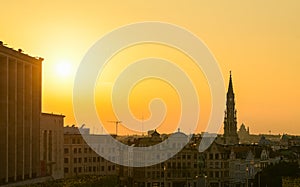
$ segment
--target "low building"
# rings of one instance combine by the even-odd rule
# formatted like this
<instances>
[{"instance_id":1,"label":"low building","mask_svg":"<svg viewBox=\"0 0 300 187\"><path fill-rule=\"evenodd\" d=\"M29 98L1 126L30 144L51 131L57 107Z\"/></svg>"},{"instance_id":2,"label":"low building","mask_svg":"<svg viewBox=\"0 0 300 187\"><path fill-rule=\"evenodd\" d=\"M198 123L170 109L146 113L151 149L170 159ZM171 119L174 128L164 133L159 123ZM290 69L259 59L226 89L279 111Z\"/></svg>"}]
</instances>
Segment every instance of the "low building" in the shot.
<instances>
[{"instance_id":1,"label":"low building","mask_svg":"<svg viewBox=\"0 0 300 187\"><path fill-rule=\"evenodd\" d=\"M79 130L77 127L74 126L70 127L64 127L64 148L63 152L64 156L63 163L64 161L64 177L74 177L80 175L101 175L105 176L110 175L118 175L118 169L117 164L108 161L95 152L94 148L87 144L80 131L88 133L88 129ZM100 135L84 134L92 139L101 136L107 136L105 135ZM97 152L101 151L101 147L97 147ZM107 149L105 146L105 150Z\"/></svg>"},{"instance_id":2,"label":"low building","mask_svg":"<svg viewBox=\"0 0 300 187\"><path fill-rule=\"evenodd\" d=\"M41 176L51 176L55 179L59 179L64 177L63 168L63 149L64 141L63 137L64 115L51 114L47 113L42 113L40 119L40 148L41 170Z\"/></svg>"},{"instance_id":3,"label":"low building","mask_svg":"<svg viewBox=\"0 0 300 187\"><path fill-rule=\"evenodd\" d=\"M277 155L270 147L255 145L244 144L230 145L219 144L214 141L211 146L203 153L205 156L205 168L206 182L207 186L214 187L237 187L250 186L254 184L255 175L262 170L270 165L274 165L280 161L280 156Z\"/></svg>"},{"instance_id":4,"label":"low building","mask_svg":"<svg viewBox=\"0 0 300 187\"><path fill-rule=\"evenodd\" d=\"M229 163L230 149L225 145L219 144L215 142L213 142L209 148L204 152L205 164L204 173L205 171L205 180L206 186L215 187L224 187L229 186L229 176L230 178L229 169Z\"/></svg>"},{"instance_id":5,"label":"low building","mask_svg":"<svg viewBox=\"0 0 300 187\"><path fill-rule=\"evenodd\" d=\"M198 150L199 140L195 135L187 145L181 143L187 142L188 136L180 132L179 131L164 138L156 131L154 131L146 137L141 137L134 140L131 146L136 147L145 147L159 145L156 150L151 152L139 151L133 152L133 159L135 163L142 162L146 164L152 160L166 160L146 167L121 167L122 174L120 173L122 180L122 185L138 187L150 187L154 186L165 187L182 187L186 186L193 187L201 186L201 181L204 185L204 176L203 171L204 161L202 155ZM174 141L169 144L160 144L161 142L167 142L171 135ZM181 150L174 155L174 150L178 150Z\"/></svg>"}]
</instances>

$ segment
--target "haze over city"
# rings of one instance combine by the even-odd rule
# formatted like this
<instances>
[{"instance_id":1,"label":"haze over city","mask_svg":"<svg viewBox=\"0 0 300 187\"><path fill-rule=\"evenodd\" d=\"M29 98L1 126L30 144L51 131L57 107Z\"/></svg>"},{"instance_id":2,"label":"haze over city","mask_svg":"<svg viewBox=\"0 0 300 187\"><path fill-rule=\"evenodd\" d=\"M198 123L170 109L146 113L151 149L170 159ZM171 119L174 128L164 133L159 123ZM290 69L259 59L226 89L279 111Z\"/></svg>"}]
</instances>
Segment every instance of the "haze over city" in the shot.
<instances>
[{"instance_id":1,"label":"haze over city","mask_svg":"<svg viewBox=\"0 0 300 187\"><path fill-rule=\"evenodd\" d=\"M9 47L16 47L33 56L37 55L45 59L43 63L43 75L42 110L46 112L61 113L65 115L65 125L77 124L74 118L72 100L73 83L77 68L85 54L92 45L105 34L121 26L137 22L150 21L159 21L175 24L188 30L204 41L215 57L223 74L225 87L227 88L229 73L232 69L238 119L238 127L242 123L250 127L251 133L279 133L300 134L300 120L299 116L300 106L300 78L298 74L300 69L299 60L300 27L299 16L300 2L295 0L286 2L260 1L243 2L235 0L230 2L220 1L208 2L192 1L188 3L173 3L173 1L156 1L142 2L138 1L110 2L90 1L84 3L80 1L42 1L9 1L1 3L0 22L2 26L1 33L1 40ZM203 131L210 111L210 98L208 86L203 73L185 65L189 59L174 48L152 44L145 44L132 47L124 50L111 59L111 63L116 62L128 64L137 59L152 56L166 58L179 64L192 78L197 83L201 107L200 121L197 132ZM137 87L132 93L131 97L136 99L130 102L134 116L140 119L149 117L148 102L159 89L159 96L167 103L168 113L161 131L168 131L175 130L166 126L178 122L179 106L179 101L173 89L164 83L156 80L150 80ZM99 116L103 121L114 120L115 116L111 111L110 104L106 102L108 92L101 90L96 90L97 108L106 107L108 112ZM103 76L103 80L113 80L122 67L112 65ZM114 131L115 126L106 126L110 131Z\"/></svg>"}]
</instances>

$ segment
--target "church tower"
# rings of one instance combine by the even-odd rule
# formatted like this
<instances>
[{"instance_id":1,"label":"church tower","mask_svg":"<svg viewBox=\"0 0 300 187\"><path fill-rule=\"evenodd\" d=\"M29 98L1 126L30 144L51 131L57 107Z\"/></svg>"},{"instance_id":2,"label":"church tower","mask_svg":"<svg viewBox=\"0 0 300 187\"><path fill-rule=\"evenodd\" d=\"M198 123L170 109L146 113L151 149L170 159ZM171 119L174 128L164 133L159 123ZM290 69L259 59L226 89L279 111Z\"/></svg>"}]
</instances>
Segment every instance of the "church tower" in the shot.
<instances>
[{"instance_id":1,"label":"church tower","mask_svg":"<svg viewBox=\"0 0 300 187\"><path fill-rule=\"evenodd\" d=\"M233 89L231 72L230 70L230 76L228 90L227 95L226 108L224 120L224 138L225 144L238 144L239 142L239 140L237 132L237 121L236 116L235 101Z\"/></svg>"}]
</instances>

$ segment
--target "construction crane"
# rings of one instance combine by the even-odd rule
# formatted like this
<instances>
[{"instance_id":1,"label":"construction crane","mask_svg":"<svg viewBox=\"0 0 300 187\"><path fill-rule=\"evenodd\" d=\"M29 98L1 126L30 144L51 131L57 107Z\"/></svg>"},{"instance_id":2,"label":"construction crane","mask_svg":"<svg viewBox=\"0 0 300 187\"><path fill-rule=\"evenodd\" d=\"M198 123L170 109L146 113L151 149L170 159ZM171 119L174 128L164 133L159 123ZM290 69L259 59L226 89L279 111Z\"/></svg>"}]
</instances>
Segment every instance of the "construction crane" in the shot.
<instances>
[{"instance_id":1,"label":"construction crane","mask_svg":"<svg viewBox=\"0 0 300 187\"><path fill-rule=\"evenodd\" d=\"M122 121L117 121L119 120L115 121L107 121L110 123L115 123L116 127L116 135L117 137L118 129L118 124L122 123Z\"/></svg>"}]
</instances>

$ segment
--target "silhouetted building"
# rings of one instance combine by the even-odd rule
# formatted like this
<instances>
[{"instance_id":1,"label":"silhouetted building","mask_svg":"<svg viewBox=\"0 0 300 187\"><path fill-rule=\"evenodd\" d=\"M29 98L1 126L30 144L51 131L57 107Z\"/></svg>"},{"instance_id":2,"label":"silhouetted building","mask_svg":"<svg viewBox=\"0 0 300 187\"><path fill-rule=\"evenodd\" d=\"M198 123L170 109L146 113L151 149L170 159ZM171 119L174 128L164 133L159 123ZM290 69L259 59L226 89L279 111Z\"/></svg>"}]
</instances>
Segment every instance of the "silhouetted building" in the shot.
<instances>
[{"instance_id":1,"label":"silhouetted building","mask_svg":"<svg viewBox=\"0 0 300 187\"><path fill-rule=\"evenodd\" d=\"M249 130L249 127L246 129L245 125L243 123L240 127L239 132L238 130L238 135L240 142L240 143L245 144L251 144L252 142L251 143L251 138Z\"/></svg>"},{"instance_id":2,"label":"silhouetted building","mask_svg":"<svg viewBox=\"0 0 300 187\"><path fill-rule=\"evenodd\" d=\"M233 90L233 87L231 73L230 71L230 76L228 89L227 96L226 108L224 120L224 143L227 144L238 144L239 142L239 140L237 132L237 121L235 105L235 98Z\"/></svg>"},{"instance_id":3,"label":"silhouetted building","mask_svg":"<svg viewBox=\"0 0 300 187\"><path fill-rule=\"evenodd\" d=\"M116 151L117 151L108 135L99 135L89 134L89 128L78 128L73 126L71 127L64 127L64 148L63 152L64 156L63 160L64 168L64 177L66 178L78 176L83 175L100 175L105 176L118 174L118 169L117 164L111 162L105 159L98 154L100 152L103 152L109 150L111 155L114 156ZM80 132L85 133L85 138L89 138L89 143L93 142L94 145L102 145L92 148L91 145L87 144L85 140ZM116 158L111 158L112 161ZM100 140L102 142L96 142ZM94 151L97 150L98 153Z\"/></svg>"},{"instance_id":4,"label":"silhouetted building","mask_svg":"<svg viewBox=\"0 0 300 187\"><path fill-rule=\"evenodd\" d=\"M203 152L205 160L205 180L206 186L215 187L234 187L241 186L239 187L253 186L254 182L255 175L263 169L280 161L280 157L273 152L270 147L266 147L262 146L245 144L228 145L220 144L215 142L204 152Z\"/></svg>"},{"instance_id":5,"label":"silhouetted building","mask_svg":"<svg viewBox=\"0 0 300 187\"><path fill-rule=\"evenodd\" d=\"M54 179L59 179L64 177L63 168L63 156L64 136L63 138L64 115L51 114L47 113L41 113L40 130L40 148L41 170L41 176L50 176Z\"/></svg>"},{"instance_id":6,"label":"silhouetted building","mask_svg":"<svg viewBox=\"0 0 300 187\"><path fill-rule=\"evenodd\" d=\"M40 173L40 160L39 155L40 149L39 145L41 104L41 89L42 58L35 58L25 54L20 50L17 51L0 44L0 184L38 177Z\"/></svg>"},{"instance_id":7,"label":"silhouetted building","mask_svg":"<svg viewBox=\"0 0 300 187\"><path fill-rule=\"evenodd\" d=\"M215 142L213 142L209 148L203 152L205 160L205 174L206 172L205 181L205 186L216 187L224 187L229 185L229 161L230 149L225 145L219 144Z\"/></svg>"},{"instance_id":8,"label":"silhouetted building","mask_svg":"<svg viewBox=\"0 0 300 187\"><path fill-rule=\"evenodd\" d=\"M182 142L188 139L188 136L179 131L170 135L164 140L160 134L156 131L150 131L148 136L141 137L134 140L134 144L130 146L139 147L144 147L153 146L168 141L171 135L177 140L173 143L165 146L161 144L162 149L157 149L151 152L139 151L133 151L133 160L139 160L143 161L150 160L154 158L170 158L160 163L156 163L146 167L129 167L121 166L120 171L121 186L146 187L150 186L171 187L181 187L188 186L190 187L203 186L204 182L204 175L203 171L204 163L204 159L198 150L200 138L195 135L183 148L174 155L170 156L174 149L181 147Z\"/></svg>"}]
</instances>

